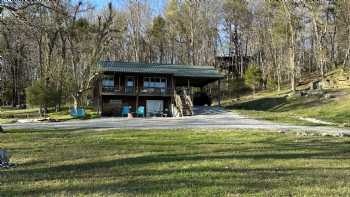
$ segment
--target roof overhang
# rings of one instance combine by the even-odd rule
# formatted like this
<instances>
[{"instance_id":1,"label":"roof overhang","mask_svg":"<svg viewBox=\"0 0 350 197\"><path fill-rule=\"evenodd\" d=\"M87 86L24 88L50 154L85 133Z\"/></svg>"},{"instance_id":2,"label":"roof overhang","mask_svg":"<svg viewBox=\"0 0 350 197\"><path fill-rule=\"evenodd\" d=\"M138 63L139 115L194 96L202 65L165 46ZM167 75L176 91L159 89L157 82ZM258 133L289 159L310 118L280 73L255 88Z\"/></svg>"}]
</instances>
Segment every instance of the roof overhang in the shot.
<instances>
[{"instance_id":1,"label":"roof overhang","mask_svg":"<svg viewBox=\"0 0 350 197\"><path fill-rule=\"evenodd\" d=\"M211 78L203 77L177 77L176 76L175 81L176 86L186 86L190 85L192 87L201 87L205 86L209 84L217 81L222 79L224 78L209 77Z\"/></svg>"},{"instance_id":2,"label":"roof overhang","mask_svg":"<svg viewBox=\"0 0 350 197\"><path fill-rule=\"evenodd\" d=\"M218 72L214 67L210 66L196 66L186 65L164 64L149 64L128 62L106 61L99 62L100 71L103 72L126 73L152 74L173 75L176 79L176 84L179 85L185 84L186 85L190 82L191 86L195 86L200 87L212 82L225 78L223 77L225 76Z\"/></svg>"}]
</instances>

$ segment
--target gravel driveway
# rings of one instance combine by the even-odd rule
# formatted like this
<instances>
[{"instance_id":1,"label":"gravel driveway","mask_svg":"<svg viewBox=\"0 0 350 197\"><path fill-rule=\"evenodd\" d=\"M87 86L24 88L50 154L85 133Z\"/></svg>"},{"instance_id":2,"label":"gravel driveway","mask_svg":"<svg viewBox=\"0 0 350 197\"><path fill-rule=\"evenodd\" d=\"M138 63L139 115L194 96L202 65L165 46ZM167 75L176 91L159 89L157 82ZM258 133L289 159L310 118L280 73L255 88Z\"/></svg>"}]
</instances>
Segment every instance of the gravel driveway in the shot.
<instances>
[{"instance_id":1,"label":"gravel driveway","mask_svg":"<svg viewBox=\"0 0 350 197\"><path fill-rule=\"evenodd\" d=\"M131 119L116 117L107 117L89 120L76 120L63 122L39 123L25 123L5 124L1 126L5 129L83 129L96 129L109 128L152 129L166 129L189 128L201 128L208 129L212 128L225 129L233 128L246 129L258 129L281 130L289 130L308 131L324 133L337 133L350 134L350 130L346 129L327 127L301 126L295 126L286 124L282 124L248 118L240 115L234 112L230 112L218 107L200 107L194 109L195 116L176 118L137 118Z\"/></svg>"}]
</instances>

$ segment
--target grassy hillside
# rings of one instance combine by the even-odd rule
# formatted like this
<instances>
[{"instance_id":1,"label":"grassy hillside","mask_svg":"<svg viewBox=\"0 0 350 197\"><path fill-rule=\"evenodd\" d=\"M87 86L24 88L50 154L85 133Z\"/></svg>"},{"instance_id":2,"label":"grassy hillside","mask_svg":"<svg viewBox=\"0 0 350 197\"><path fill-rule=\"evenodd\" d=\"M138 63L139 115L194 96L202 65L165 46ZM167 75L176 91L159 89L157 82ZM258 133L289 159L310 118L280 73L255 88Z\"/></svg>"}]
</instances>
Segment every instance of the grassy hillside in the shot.
<instances>
[{"instance_id":1,"label":"grassy hillside","mask_svg":"<svg viewBox=\"0 0 350 197\"><path fill-rule=\"evenodd\" d=\"M346 138L311 136L298 136L294 133L281 134L276 132L266 132L246 130L210 130L210 132L203 130L116 130L102 131L70 130L30 131L14 130L0 135L0 146L10 150L13 156L12 161L17 163L18 167L13 169L0 169L0 196L148 196L332 196L350 196L350 139Z\"/></svg>"},{"instance_id":2,"label":"grassy hillside","mask_svg":"<svg viewBox=\"0 0 350 197\"><path fill-rule=\"evenodd\" d=\"M315 123L308 121L300 120L304 118L309 118L334 123L339 126L350 126L350 89L344 89L342 90L328 90L326 94L338 95L334 98L326 98L323 96L288 96L288 92L284 91L280 93L274 92L262 92L254 97L250 96L244 97L238 101L234 100L224 102L224 106L228 109L235 110L243 114L257 118L260 118L266 120L281 122L306 125L322 125L322 123Z\"/></svg>"}]
</instances>

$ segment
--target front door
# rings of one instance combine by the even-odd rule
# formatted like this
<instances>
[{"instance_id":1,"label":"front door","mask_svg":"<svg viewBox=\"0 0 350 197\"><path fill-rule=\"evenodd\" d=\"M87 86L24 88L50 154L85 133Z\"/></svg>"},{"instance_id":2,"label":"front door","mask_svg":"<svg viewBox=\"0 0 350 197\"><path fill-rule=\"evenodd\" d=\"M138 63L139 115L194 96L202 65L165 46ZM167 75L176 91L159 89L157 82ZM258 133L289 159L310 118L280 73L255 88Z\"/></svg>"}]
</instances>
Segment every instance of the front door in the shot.
<instances>
[{"instance_id":1,"label":"front door","mask_svg":"<svg viewBox=\"0 0 350 197\"><path fill-rule=\"evenodd\" d=\"M147 100L146 103L146 108L147 116L152 116L161 114L161 112L163 112L164 101L162 100Z\"/></svg>"}]
</instances>

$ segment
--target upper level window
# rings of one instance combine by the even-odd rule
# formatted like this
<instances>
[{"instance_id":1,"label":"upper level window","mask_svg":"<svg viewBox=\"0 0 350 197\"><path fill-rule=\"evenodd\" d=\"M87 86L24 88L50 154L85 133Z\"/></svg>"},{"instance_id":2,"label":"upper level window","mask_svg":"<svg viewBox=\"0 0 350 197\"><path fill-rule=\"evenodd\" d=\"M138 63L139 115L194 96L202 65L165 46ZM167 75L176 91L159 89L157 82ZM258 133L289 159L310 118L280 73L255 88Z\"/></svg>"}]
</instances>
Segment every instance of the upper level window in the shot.
<instances>
[{"instance_id":1,"label":"upper level window","mask_svg":"<svg viewBox=\"0 0 350 197\"><path fill-rule=\"evenodd\" d=\"M163 89L166 88L167 81L166 78L154 77L145 77L144 80L144 88L159 88Z\"/></svg>"},{"instance_id":2,"label":"upper level window","mask_svg":"<svg viewBox=\"0 0 350 197\"><path fill-rule=\"evenodd\" d=\"M105 75L102 80L102 85L105 87L114 87L114 76L110 75Z\"/></svg>"},{"instance_id":3,"label":"upper level window","mask_svg":"<svg viewBox=\"0 0 350 197\"><path fill-rule=\"evenodd\" d=\"M129 78L128 80L127 78L127 87L133 87L134 85L134 79Z\"/></svg>"}]
</instances>

